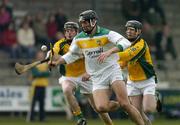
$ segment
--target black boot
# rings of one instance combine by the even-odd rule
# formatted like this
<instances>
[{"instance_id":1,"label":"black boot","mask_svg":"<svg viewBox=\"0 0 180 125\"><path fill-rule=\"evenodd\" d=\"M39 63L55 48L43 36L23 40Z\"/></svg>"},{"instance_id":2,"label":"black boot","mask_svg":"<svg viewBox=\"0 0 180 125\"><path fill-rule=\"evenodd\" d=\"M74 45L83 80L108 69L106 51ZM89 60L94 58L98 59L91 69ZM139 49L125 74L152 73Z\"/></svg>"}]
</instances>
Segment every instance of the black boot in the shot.
<instances>
[{"instance_id":1,"label":"black boot","mask_svg":"<svg viewBox=\"0 0 180 125\"><path fill-rule=\"evenodd\" d=\"M87 122L85 118L82 118L77 121L77 125L87 125Z\"/></svg>"},{"instance_id":2,"label":"black boot","mask_svg":"<svg viewBox=\"0 0 180 125\"><path fill-rule=\"evenodd\" d=\"M162 112L162 98L160 97L160 93L158 92L156 92L156 101L157 105L156 108L157 112Z\"/></svg>"}]
</instances>

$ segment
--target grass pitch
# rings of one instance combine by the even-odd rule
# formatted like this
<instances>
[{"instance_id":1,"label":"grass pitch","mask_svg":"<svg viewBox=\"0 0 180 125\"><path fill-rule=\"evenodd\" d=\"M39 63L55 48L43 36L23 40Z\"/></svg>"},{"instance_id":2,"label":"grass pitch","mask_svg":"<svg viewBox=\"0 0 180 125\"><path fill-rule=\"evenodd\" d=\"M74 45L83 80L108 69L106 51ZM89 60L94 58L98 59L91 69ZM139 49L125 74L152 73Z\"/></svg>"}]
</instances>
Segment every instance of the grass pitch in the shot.
<instances>
[{"instance_id":1,"label":"grass pitch","mask_svg":"<svg viewBox=\"0 0 180 125\"><path fill-rule=\"evenodd\" d=\"M76 125L75 121L69 121L65 119L67 118L57 117L58 116L54 117L49 117L47 118L47 122L37 122L39 121L29 123L28 121L27 123L24 117L18 117L4 116L0 116L0 124L3 125ZM180 119L178 120L176 119L172 120L168 119L164 119L160 118L162 119L155 119L157 120L153 121L153 125L180 125ZM135 125L129 120L113 119L114 125ZM88 119L88 125L103 125L102 121L101 121L98 119Z\"/></svg>"}]
</instances>

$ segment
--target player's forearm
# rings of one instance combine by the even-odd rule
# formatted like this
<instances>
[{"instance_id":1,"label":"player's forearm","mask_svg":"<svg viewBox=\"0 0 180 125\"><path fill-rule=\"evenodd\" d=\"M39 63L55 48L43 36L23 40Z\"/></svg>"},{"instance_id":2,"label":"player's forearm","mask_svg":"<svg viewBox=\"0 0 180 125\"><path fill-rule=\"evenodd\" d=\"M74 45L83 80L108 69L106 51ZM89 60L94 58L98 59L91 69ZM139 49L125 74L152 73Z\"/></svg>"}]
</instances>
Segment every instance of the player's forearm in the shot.
<instances>
[{"instance_id":1,"label":"player's forearm","mask_svg":"<svg viewBox=\"0 0 180 125\"><path fill-rule=\"evenodd\" d=\"M117 47L115 47L113 48L109 50L108 50L110 54L112 54L122 51Z\"/></svg>"},{"instance_id":2,"label":"player's forearm","mask_svg":"<svg viewBox=\"0 0 180 125\"><path fill-rule=\"evenodd\" d=\"M66 64L66 63L65 59L60 56L56 63L56 65L65 64Z\"/></svg>"},{"instance_id":3,"label":"player's forearm","mask_svg":"<svg viewBox=\"0 0 180 125\"><path fill-rule=\"evenodd\" d=\"M73 53L69 51L69 52L62 56L62 57L66 63L67 64L68 64L72 63L81 58L80 55Z\"/></svg>"},{"instance_id":4,"label":"player's forearm","mask_svg":"<svg viewBox=\"0 0 180 125\"><path fill-rule=\"evenodd\" d=\"M107 58L113 54L116 53L120 51L118 47L115 47L111 49L100 54L97 59L99 63L103 63L106 59Z\"/></svg>"},{"instance_id":5,"label":"player's forearm","mask_svg":"<svg viewBox=\"0 0 180 125\"><path fill-rule=\"evenodd\" d=\"M56 66L62 64L66 64L66 62L64 58L61 57L63 56L55 55L53 56L53 60L49 60L48 63L49 66Z\"/></svg>"}]
</instances>

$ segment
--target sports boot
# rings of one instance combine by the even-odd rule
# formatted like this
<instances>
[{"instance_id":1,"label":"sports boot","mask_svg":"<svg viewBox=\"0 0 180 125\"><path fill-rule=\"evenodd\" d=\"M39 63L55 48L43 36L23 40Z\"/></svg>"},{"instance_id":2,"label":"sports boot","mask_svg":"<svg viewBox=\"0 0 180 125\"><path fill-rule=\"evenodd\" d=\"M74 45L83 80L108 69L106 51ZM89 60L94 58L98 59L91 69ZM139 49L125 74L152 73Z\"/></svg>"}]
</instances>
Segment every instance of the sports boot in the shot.
<instances>
[{"instance_id":1,"label":"sports boot","mask_svg":"<svg viewBox=\"0 0 180 125\"><path fill-rule=\"evenodd\" d=\"M77 121L77 125L87 125L87 122L85 118L82 118Z\"/></svg>"}]
</instances>

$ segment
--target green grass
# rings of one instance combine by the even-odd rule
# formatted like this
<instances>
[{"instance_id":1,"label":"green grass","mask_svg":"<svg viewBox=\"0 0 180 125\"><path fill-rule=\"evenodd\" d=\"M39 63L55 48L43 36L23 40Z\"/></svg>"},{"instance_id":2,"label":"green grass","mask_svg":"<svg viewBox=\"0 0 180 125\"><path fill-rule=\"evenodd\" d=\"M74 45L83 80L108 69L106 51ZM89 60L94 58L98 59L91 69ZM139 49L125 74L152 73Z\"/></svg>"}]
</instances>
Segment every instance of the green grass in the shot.
<instances>
[{"instance_id":1,"label":"green grass","mask_svg":"<svg viewBox=\"0 0 180 125\"><path fill-rule=\"evenodd\" d=\"M4 117L0 117L0 124L3 125L74 125L76 124L75 121L69 121L64 118L60 117L58 118L57 116L55 117L48 118L48 121L46 122L41 123L39 122L34 122L30 123L26 122L25 118L23 117L15 117L8 116ZM153 125L180 125L180 120L161 119L156 119L153 123ZM115 119L113 120L115 125L135 125L129 120L121 120ZM103 125L103 123L98 119L88 119L88 125Z\"/></svg>"}]
</instances>

